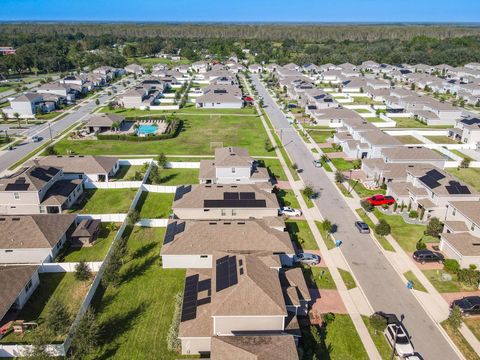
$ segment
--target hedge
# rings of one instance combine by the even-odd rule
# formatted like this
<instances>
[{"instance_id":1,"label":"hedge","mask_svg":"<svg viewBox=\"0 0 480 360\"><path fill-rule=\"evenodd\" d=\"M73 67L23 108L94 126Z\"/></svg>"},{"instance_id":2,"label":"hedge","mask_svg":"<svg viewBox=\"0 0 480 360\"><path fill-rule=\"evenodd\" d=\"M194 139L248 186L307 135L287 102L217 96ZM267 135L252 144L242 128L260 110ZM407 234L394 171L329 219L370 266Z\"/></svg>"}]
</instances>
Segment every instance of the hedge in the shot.
<instances>
[{"instance_id":1,"label":"hedge","mask_svg":"<svg viewBox=\"0 0 480 360\"><path fill-rule=\"evenodd\" d=\"M98 140L114 140L131 141L135 141L139 142L146 141L162 140L169 139L176 137L180 132L183 126L183 120L179 120L175 125L174 131L167 134L153 135L149 135L144 137L140 137L135 135L119 134L98 134L97 137Z\"/></svg>"}]
</instances>

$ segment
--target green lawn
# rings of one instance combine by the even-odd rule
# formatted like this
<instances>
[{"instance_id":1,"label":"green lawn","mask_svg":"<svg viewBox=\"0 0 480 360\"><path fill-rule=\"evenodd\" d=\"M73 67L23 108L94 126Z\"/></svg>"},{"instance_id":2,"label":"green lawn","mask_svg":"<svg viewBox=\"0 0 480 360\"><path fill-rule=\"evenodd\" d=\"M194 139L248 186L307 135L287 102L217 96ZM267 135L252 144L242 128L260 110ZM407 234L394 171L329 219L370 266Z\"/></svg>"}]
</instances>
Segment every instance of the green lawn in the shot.
<instances>
[{"instance_id":1,"label":"green lawn","mask_svg":"<svg viewBox=\"0 0 480 360\"><path fill-rule=\"evenodd\" d=\"M371 113L371 111L366 109L354 109L355 112L360 113Z\"/></svg>"},{"instance_id":2,"label":"green lawn","mask_svg":"<svg viewBox=\"0 0 480 360\"><path fill-rule=\"evenodd\" d=\"M356 211L359 216L362 220L364 222L369 226L372 233L384 250L389 251L395 252L395 250L391 244L390 244L386 238L380 235L376 234L374 230L375 226L374 224L366 214L364 210L361 207L360 209L356 209Z\"/></svg>"},{"instance_id":3,"label":"green lawn","mask_svg":"<svg viewBox=\"0 0 480 360\"><path fill-rule=\"evenodd\" d=\"M466 317L465 319L464 317L464 322L469 328L478 340L480 340L480 318L476 317Z\"/></svg>"},{"instance_id":4,"label":"green lawn","mask_svg":"<svg viewBox=\"0 0 480 360\"><path fill-rule=\"evenodd\" d=\"M345 171L352 170L354 166L353 162L351 161L340 158L331 158L330 160L337 169L337 170L341 171Z\"/></svg>"},{"instance_id":5,"label":"green lawn","mask_svg":"<svg viewBox=\"0 0 480 360\"><path fill-rule=\"evenodd\" d=\"M262 160L258 160L259 166L262 167L267 167L268 170L271 176L275 178L278 181L286 181L288 180L282 166L281 165L280 160L276 159L260 159Z\"/></svg>"},{"instance_id":6,"label":"green lawn","mask_svg":"<svg viewBox=\"0 0 480 360\"><path fill-rule=\"evenodd\" d=\"M337 289L329 270L327 267L311 267L305 266L301 268L304 274L305 279L309 288L328 289Z\"/></svg>"},{"instance_id":7,"label":"green lawn","mask_svg":"<svg viewBox=\"0 0 480 360\"><path fill-rule=\"evenodd\" d=\"M138 189L85 189L80 199L73 206L69 211L73 213L90 214L106 214L127 213L129 208Z\"/></svg>"},{"instance_id":8,"label":"green lawn","mask_svg":"<svg viewBox=\"0 0 480 360\"><path fill-rule=\"evenodd\" d=\"M370 98L365 96L366 97L351 97L353 98L353 102L354 104L371 105L383 105L383 103L378 101L376 101Z\"/></svg>"},{"instance_id":9,"label":"green lawn","mask_svg":"<svg viewBox=\"0 0 480 360\"><path fill-rule=\"evenodd\" d=\"M62 262L75 262L84 261L88 262L95 261L103 261L104 258L116 234L120 224L104 222L100 224L100 230L97 238L92 246L88 247L68 247L60 256Z\"/></svg>"},{"instance_id":10,"label":"green lawn","mask_svg":"<svg viewBox=\"0 0 480 360\"><path fill-rule=\"evenodd\" d=\"M444 320L441 324L444 329L452 340L462 353L466 360L478 360L479 358L475 351L468 342L463 336L460 331L453 328L449 325L448 320Z\"/></svg>"},{"instance_id":11,"label":"green lawn","mask_svg":"<svg viewBox=\"0 0 480 360\"><path fill-rule=\"evenodd\" d=\"M199 174L199 169L197 168L192 169L188 168L170 168L168 169L159 169L161 180L160 184L168 186L173 185L179 185L196 184L200 182L198 178Z\"/></svg>"},{"instance_id":12,"label":"green lawn","mask_svg":"<svg viewBox=\"0 0 480 360\"><path fill-rule=\"evenodd\" d=\"M310 198L306 196L303 192L302 190L301 192L302 198L303 198L308 208L310 208L314 207L314 204L313 199Z\"/></svg>"},{"instance_id":13,"label":"green lawn","mask_svg":"<svg viewBox=\"0 0 480 360\"><path fill-rule=\"evenodd\" d=\"M77 281L74 276L74 273L48 273L44 274L40 274L40 284L16 318L29 322L35 322L39 325L35 330L29 331L22 335L17 335L12 332L0 340L0 343L26 343L31 342L38 330L45 329L44 319L47 313L52 306L52 299L55 298L61 301L68 307L72 320L76 314L87 291L89 286L89 281ZM58 335L50 340L56 342L61 342L67 333Z\"/></svg>"},{"instance_id":14,"label":"green lawn","mask_svg":"<svg viewBox=\"0 0 480 360\"><path fill-rule=\"evenodd\" d=\"M122 283L116 288L110 287L103 293L98 294L95 302L101 327L107 331L102 332L101 343L94 358L99 359L113 358L118 359L161 359L170 360L179 359L179 355L167 349L166 338L173 316L175 295L183 292L185 269L162 269L159 254L164 232L164 228L145 228L135 227L128 240L129 260L121 269Z\"/></svg>"},{"instance_id":15,"label":"green lawn","mask_svg":"<svg viewBox=\"0 0 480 360\"><path fill-rule=\"evenodd\" d=\"M178 110L151 110L129 109L120 108L111 110L107 107L103 107L99 112L108 113L112 113L119 114L126 117L145 117L159 115L166 115L174 113L178 115L184 114L188 114L188 118L190 118L190 115L209 116L211 114L224 114L247 115L256 115L256 111L255 108L250 107L239 109L209 109L197 108L192 104L188 104L187 106Z\"/></svg>"},{"instance_id":16,"label":"green lawn","mask_svg":"<svg viewBox=\"0 0 480 360\"><path fill-rule=\"evenodd\" d=\"M349 271L338 268L340 275L348 290L352 289L356 287L356 283L353 277Z\"/></svg>"},{"instance_id":17,"label":"green lawn","mask_svg":"<svg viewBox=\"0 0 480 360\"><path fill-rule=\"evenodd\" d=\"M338 187L341 192L343 196L351 198L353 197L350 192L344 184L345 183L341 183L335 182L336 186Z\"/></svg>"},{"instance_id":18,"label":"green lawn","mask_svg":"<svg viewBox=\"0 0 480 360\"><path fill-rule=\"evenodd\" d=\"M66 154L69 150L76 154L93 155L140 155L147 154L156 155L162 152L171 155L206 155L213 154L214 150L210 144L214 142L222 142L224 146L239 146L248 149L251 155L270 155L274 153L266 151L264 145L267 135L258 116L231 116L188 116L182 117L185 126L177 137L170 139L146 141L93 140L74 140L66 138L55 144L56 151L60 154Z\"/></svg>"},{"instance_id":19,"label":"green lawn","mask_svg":"<svg viewBox=\"0 0 480 360\"><path fill-rule=\"evenodd\" d=\"M162 58L149 58L136 57L132 58L128 58L128 63L135 63L141 65L152 65L160 63L165 64L172 66L184 64L190 64L192 61L183 58L178 61L173 61L168 59Z\"/></svg>"},{"instance_id":20,"label":"green lawn","mask_svg":"<svg viewBox=\"0 0 480 360\"><path fill-rule=\"evenodd\" d=\"M376 332L370 322L370 318L368 316L362 315L362 319L364 322L376 347L379 352L382 359L385 360L391 360L391 355L392 349L384 336L383 332Z\"/></svg>"},{"instance_id":21,"label":"green lawn","mask_svg":"<svg viewBox=\"0 0 480 360\"><path fill-rule=\"evenodd\" d=\"M285 222L287 230L290 234L290 238L296 243L296 245L304 251L311 250L319 250L318 246L313 234L310 229L308 224L306 220L296 220L290 219Z\"/></svg>"},{"instance_id":22,"label":"green lawn","mask_svg":"<svg viewBox=\"0 0 480 360\"><path fill-rule=\"evenodd\" d=\"M449 151L461 157L462 158L467 159L471 161L474 161L474 159L460 151L456 149L449 149Z\"/></svg>"},{"instance_id":23,"label":"green lawn","mask_svg":"<svg viewBox=\"0 0 480 360\"><path fill-rule=\"evenodd\" d=\"M422 285L418 279L413 273L412 271L408 271L403 274L405 278L409 281L413 282L413 288L416 290L424 292L428 292L427 291L423 285Z\"/></svg>"},{"instance_id":24,"label":"green lawn","mask_svg":"<svg viewBox=\"0 0 480 360\"><path fill-rule=\"evenodd\" d=\"M464 169L450 168L445 169L450 173L466 183L472 185L476 190L480 191L480 169L478 168L466 168Z\"/></svg>"},{"instance_id":25,"label":"green lawn","mask_svg":"<svg viewBox=\"0 0 480 360\"><path fill-rule=\"evenodd\" d=\"M443 270L423 270L424 274L432 284L440 293L444 293L466 291L472 291L476 290L475 287L472 287L459 282L456 274L451 274L453 280L449 281L444 281L442 278L442 274L446 272Z\"/></svg>"},{"instance_id":26,"label":"green lawn","mask_svg":"<svg viewBox=\"0 0 480 360\"><path fill-rule=\"evenodd\" d=\"M141 219L149 219L168 218L171 212L171 209L174 197L174 193L165 193L143 192L137 204L136 209L139 211Z\"/></svg>"},{"instance_id":27,"label":"green lawn","mask_svg":"<svg viewBox=\"0 0 480 360\"><path fill-rule=\"evenodd\" d=\"M353 190L357 193L360 198L363 198L370 197L377 194L385 194L385 190L378 188L380 189L367 189L360 181L352 180L348 180L349 184L353 187Z\"/></svg>"},{"instance_id":28,"label":"green lawn","mask_svg":"<svg viewBox=\"0 0 480 360\"><path fill-rule=\"evenodd\" d=\"M396 240L402 248L404 250L408 252L414 252L416 249L416 244L423 236L426 226L423 225L407 224L400 215L387 215L379 211L378 209L374 209L374 213L379 220L384 219L390 224L391 228L391 234Z\"/></svg>"},{"instance_id":29,"label":"green lawn","mask_svg":"<svg viewBox=\"0 0 480 360\"><path fill-rule=\"evenodd\" d=\"M326 142L328 140L327 139L331 138L334 132L333 132L330 130L325 131L313 130L309 130L308 132L309 134L316 143L321 144Z\"/></svg>"},{"instance_id":30,"label":"green lawn","mask_svg":"<svg viewBox=\"0 0 480 360\"><path fill-rule=\"evenodd\" d=\"M408 118L403 117L399 117L389 116L387 115L390 119L396 122L396 127L399 128L424 128L429 127L424 123L422 122L417 120L413 117L406 117Z\"/></svg>"},{"instance_id":31,"label":"green lawn","mask_svg":"<svg viewBox=\"0 0 480 360\"><path fill-rule=\"evenodd\" d=\"M378 117L369 117L364 119L368 121L367 122L375 123L380 122L385 122L382 118Z\"/></svg>"},{"instance_id":32,"label":"green lawn","mask_svg":"<svg viewBox=\"0 0 480 360\"><path fill-rule=\"evenodd\" d=\"M335 314L335 319L327 326L326 331L325 344L328 350L329 348L328 354L324 354L320 359L340 360L357 360L368 359L368 356L360 338L350 317L348 314Z\"/></svg>"},{"instance_id":33,"label":"green lawn","mask_svg":"<svg viewBox=\"0 0 480 360\"><path fill-rule=\"evenodd\" d=\"M323 229L322 222L318 221L315 221L317 227L326 246L328 250L335 248L335 244L331 237L327 235L326 231Z\"/></svg>"},{"instance_id":34,"label":"green lawn","mask_svg":"<svg viewBox=\"0 0 480 360\"><path fill-rule=\"evenodd\" d=\"M395 136L395 139L399 140L401 143L406 144L422 144L422 142L413 136L411 135L403 135L399 136Z\"/></svg>"},{"instance_id":35,"label":"green lawn","mask_svg":"<svg viewBox=\"0 0 480 360\"><path fill-rule=\"evenodd\" d=\"M112 181L133 181L135 173L138 172L142 175L142 179L145 174L145 166L141 165L121 165L118 170L116 174L112 177L109 179ZM141 181L141 179L138 180Z\"/></svg>"},{"instance_id":36,"label":"green lawn","mask_svg":"<svg viewBox=\"0 0 480 360\"><path fill-rule=\"evenodd\" d=\"M277 194L277 197L281 206L290 206L294 208L299 209L300 205L293 191L294 190L290 190L280 189Z\"/></svg>"},{"instance_id":37,"label":"green lawn","mask_svg":"<svg viewBox=\"0 0 480 360\"><path fill-rule=\"evenodd\" d=\"M446 136L426 136L424 137L432 141L437 144L458 144L458 141Z\"/></svg>"}]
</instances>

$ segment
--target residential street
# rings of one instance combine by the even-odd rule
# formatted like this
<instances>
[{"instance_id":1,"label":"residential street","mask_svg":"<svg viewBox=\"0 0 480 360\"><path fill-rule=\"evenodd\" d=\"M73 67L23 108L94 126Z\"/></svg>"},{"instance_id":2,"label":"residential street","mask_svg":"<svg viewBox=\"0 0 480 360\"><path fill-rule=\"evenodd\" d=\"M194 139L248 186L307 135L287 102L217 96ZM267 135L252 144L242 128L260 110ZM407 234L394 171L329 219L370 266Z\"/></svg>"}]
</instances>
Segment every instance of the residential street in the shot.
<instances>
[{"instance_id":1,"label":"residential street","mask_svg":"<svg viewBox=\"0 0 480 360\"><path fill-rule=\"evenodd\" d=\"M315 201L322 215L338 227L335 237L342 240L341 250L359 282L374 310L395 313L399 317L404 314L404 323L411 336L416 350L426 359L459 359L458 355L443 336L433 321L427 314L388 261L370 236L358 233L353 224L357 218L346 202L329 179L323 169L315 168L312 163L314 157L306 147L297 133L290 126L288 121L259 80L258 76L252 75L253 82L260 96L264 97L265 110L273 125L278 130L282 129L282 141L291 158L303 171L300 175L306 184L313 186L320 194L319 198Z\"/></svg>"},{"instance_id":2,"label":"residential street","mask_svg":"<svg viewBox=\"0 0 480 360\"><path fill-rule=\"evenodd\" d=\"M50 140L50 135L54 138L77 121L81 121L87 118L92 111L98 106L95 103L96 98L86 100L77 110L76 110L59 120L54 122L50 122L50 130L48 123L33 126L27 130L23 130L23 134L29 138L17 146L12 150L6 150L0 151L0 173L4 172L10 166ZM98 98L101 104L105 104L112 97L107 95L107 88L102 90L102 94ZM122 92L125 89L121 83L115 84L118 93ZM36 135L42 138L42 140L38 142L32 142L31 137Z\"/></svg>"}]
</instances>

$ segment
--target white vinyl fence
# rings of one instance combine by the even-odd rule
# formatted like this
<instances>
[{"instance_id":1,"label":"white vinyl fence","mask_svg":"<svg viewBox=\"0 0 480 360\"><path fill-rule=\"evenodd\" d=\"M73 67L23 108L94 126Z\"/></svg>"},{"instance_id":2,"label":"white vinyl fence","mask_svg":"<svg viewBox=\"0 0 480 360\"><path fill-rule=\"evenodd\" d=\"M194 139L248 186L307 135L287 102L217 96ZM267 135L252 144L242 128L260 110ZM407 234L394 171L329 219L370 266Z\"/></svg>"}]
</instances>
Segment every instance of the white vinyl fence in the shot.
<instances>
[{"instance_id":1,"label":"white vinyl fence","mask_svg":"<svg viewBox=\"0 0 480 360\"><path fill-rule=\"evenodd\" d=\"M41 264L39 269L39 273L55 273L72 272L76 271L77 262L66 262L64 263L47 263ZM91 271L95 273L98 272L102 264L102 261L98 262L88 262L86 263Z\"/></svg>"}]
</instances>

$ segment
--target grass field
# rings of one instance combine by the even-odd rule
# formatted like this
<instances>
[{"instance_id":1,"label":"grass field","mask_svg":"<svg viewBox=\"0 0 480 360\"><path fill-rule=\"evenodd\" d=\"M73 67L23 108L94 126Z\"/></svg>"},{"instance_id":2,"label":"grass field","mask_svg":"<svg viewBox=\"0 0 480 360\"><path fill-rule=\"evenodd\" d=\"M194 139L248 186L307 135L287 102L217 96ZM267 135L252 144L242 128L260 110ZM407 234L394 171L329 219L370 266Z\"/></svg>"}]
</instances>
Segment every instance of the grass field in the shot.
<instances>
[{"instance_id":1,"label":"grass field","mask_svg":"<svg viewBox=\"0 0 480 360\"><path fill-rule=\"evenodd\" d=\"M121 165L118 170L116 174L112 177L109 179L112 181L133 181L135 173L137 172L141 173L142 177L145 175L145 167L142 165Z\"/></svg>"},{"instance_id":2,"label":"grass field","mask_svg":"<svg viewBox=\"0 0 480 360\"><path fill-rule=\"evenodd\" d=\"M110 287L103 293L99 293L95 300L99 321L102 328L109 330L102 332L101 343L94 358L99 359L113 358L118 359L158 359L173 360L181 357L167 349L166 337L173 317L175 294L183 292L185 269L162 269L159 254L164 232L164 228L145 228L135 227L128 240L129 260L121 269L122 280L120 285L116 288Z\"/></svg>"},{"instance_id":3,"label":"grass field","mask_svg":"<svg viewBox=\"0 0 480 360\"><path fill-rule=\"evenodd\" d=\"M307 266L302 268L303 274L304 272L305 279L309 288L328 289L336 289L335 283L328 268L326 267L309 267Z\"/></svg>"},{"instance_id":4,"label":"grass field","mask_svg":"<svg viewBox=\"0 0 480 360\"><path fill-rule=\"evenodd\" d=\"M356 287L356 283L351 273L345 270L338 268L338 270L342 279L348 290L352 289Z\"/></svg>"},{"instance_id":5,"label":"grass field","mask_svg":"<svg viewBox=\"0 0 480 360\"><path fill-rule=\"evenodd\" d=\"M296 220L290 219L285 222L287 230L288 231L293 242L300 248L304 251L311 250L319 250L318 246L313 234L310 229L306 220Z\"/></svg>"},{"instance_id":6,"label":"grass field","mask_svg":"<svg viewBox=\"0 0 480 360\"><path fill-rule=\"evenodd\" d=\"M309 134L316 143L321 144L326 142L327 140L328 139L332 137L333 133L332 131L325 131L313 130L309 130L308 132Z\"/></svg>"},{"instance_id":7,"label":"grass field","mask_svg":"<svg viewBox=\"0 0 480 360\"><path fill-rule=\"evenodd\" d=\"M140 218L145 219L168 218L171 212L171 209L174 197L174 194L167 193L163 193L143 192L137 204L136 208L140 214Z\"/></svg>"},{"instance_id":8,"label":"grass field","mask_svg":"<svg viewBox=\"0 0 480 360\"><path fill-rule=\"evenodd\" d=\"M136 117L148 117L162 115L169 115L173 113L177 115L186 114L188 118L195 115L210 117L211 114L224 114L247 115L256 115L256 108L248 107L240 109L202 109L197 108L192 104L190 104L178 110L151 110L129 109L120 108L111 110L107 107L103 107L99 112L108 113L113 113L121 115L129 118Z\"/></svg>"},{"instance_id":9,"label":"grass field","mask_svg":"<svg viewBox=\"0 0 480 360\"><path fill-rule=\"evenodd\" d=\"M385 122L384 120L379 117L368 117L370 118L366 118L364 119L368 122L374 123L381 122Z\"/></svg>"},{"instance_id":10,"label":"grass field","mask_svg":"<svg viewBox=\"0 0 480 360\"><path fill-rule=\"evenodd\" d=\"M355 112L360 113L371 113L369 110L365 109L354 109Z\"/></svg>"},{"instance_id":11,"label":"grass field","mask_svg":"<svg viewBox=\"0 0 480 360\"><path fill-rule=\"evenodd\" d=\"M372 233L384 250L394 252L395 250L385 237L382 236L375 233L374 228L375 230L375 225L366 214L364 210L360 208L361 209L356 209L357 214L359 215L363 222L364 222L369 226Z\"/></svg>"},{"instance_id":12,"label":"grass field","mask_svg":"<svg viewBox=\"0 0 480 360\"><path fill-rule=\"evenodd\" d=\"M388 215L384 214L377 209L374 209L374 213L379 220L382 219L386 220L391 226L391 234L396 240L403 250L409 252L414 252L416 249L416 244L423 236L426 226L423 225L407 224L400 215Z\"/></svg>"},{"instance_id":13,"label":"grass field","mask_svg":"<svg viewBox=\"0 0 480 360\"><path fill-rule=\"evenodd\" d=\"M251 155L272 155L265 148L264 144L267 139L267 135L258 116L214 116L210 117L200 116L189 116L184 118L184 127L178 136L171 139L147 141L90 140L73 140L66 138L54 145L56 150L60 155L72 150L75 154L94 155L120 155L125 154L134 155L147 154L156 155L162 153L173 155L208 155L213 154L214 150L211 146L211 142L222 142L224 146L239 146L248 149Z\"/></svg>"},{"instance_id":14,"label":"grass field","mask_svg":"<svg viewBox=\"0 0 480 360\"><path fill-rule=\"evenodd\" d=\"M84 193L69 211L73 213L92 214L106 214L127 213L130 206L137 191L137 189L85 189Z\"/></svg>"},{"instance_id":15,"label":"grass field","mask_svg":"<svg viewBox=\"0 0 480 360\"><path fill-rule=\"evenodd\" d=\"M463 319L464 322L469 328L478 340L480 340L480 318L476 317L468 317Z\"/></svg>"},{"instance_id":16,"label":"grass field","mask_svg":"<svg viewBox=\"0 0 480 360\"><path fill-rule=\"evenodd\" d=\"M262 167L267 167L268 170L271 176L275 178L278 181L286 181L288 180L282 166L281 165L280 160L276 159L260 159L262 160L258 160L259 166Z\"/></svg>"},{"instance_id":17,"label":"grass field","mask_svg":"<svg viewBox=\"0 0 480 360\"><path fill-rule=\"evenodd\" d=\"M409 117L405 118L406 117L400 117L388 116L390 119L396 122L396 127L399 128L424 128L429 127L424 123L422 122L417 120L413 117Z\"/></svg>"},{"instance_id":18,"label":"grass field","mask_svg":"<svg viewBox=\"0 0 480 360\"><path fill-rule=\"evenodd\" d=\"M391 360L391 355L392 349L386 339L382 332L376 332L370 322L370 318L368 316L362 315L362 319L364 322L376 347L379 352L382 359L385 360Z\"/></svg>"},{"instance_id":19,"label":"grass field","mask_svg":"<svg viewBox=\"0 0 480 360\"><path fill-rule=\"evenodd\" d=\"M290 190L280 189L278 193L277 192L277 197L281 206L290 206L294 208L299 209L300 205L293 191L294 190Z\"/></svg>"},{"instance_id":20,"label":"grass field","mask_svg":"<svg viewBox=\"0 0 480 360\"><path fill-rule=\"evenodd\" d=\"M100 230L97 238L92 246L88 247L69 247L61 256L62 262L75 262L84 261L88 262L95 261L103 261L112 242L116 234L120 224L104 222L100 224Z\"/></svg>"},{"instance_id":21,"label":"grass field","mask_svg":"<svg viewBox=\"0 0 480 360\"><path fill-rule=\"evenodd\" d=\"M336 168L337 170L341 171L345 171L352 170L354 166L353 162L351 161L340 158L331 158L330 160Z\"/></svg>"},{"instance_id":22,"label":"grass field","mask_svg":"<svg viewBox=\"0 0 480 360\"><path fill-rule=\"evenodd\" d=\"M194 169L184 168L170 168L168 169L159 169L161 180L161 185L167 185L165 186L175 185L179 185L196 184L200 182L198 178L199 174L199 168Z\"/></svg>"},{"instance_id":23,"label":"grass field","mask_svg":"<svg viewBox=\"0 0 480 360\"><path fill-rule=\"evenodd\" d=\"M473 186L476 190L480 191L480 169L478 168L467 168L463 169L451 168L447 168L446 171L447 171L458 178L462 181Z\"/></svg>"},{"instance_id":24,"label":"grass field","mask_svg":"<svg viewBox=\"0 0 480 360\"><path fill-rule=\"evenodd\" d=\"M425 138L426 138L437 144L458 144L458 141L446 136L425 136Z\"/></svg>"},{"instance_id":25,"label":"grass field","mask_svg":"<svg viewBox=\"0 0 480 360\"><path fill-rule=\"evenodd\" d=\"M72 321L88 289L89 281L80 281L76 280L73 273L48 273L46 274L40 274L40 284L27 303L22 309L17 317L28 322L35 322L39 325L35 330L29 331L19 336L11 332L0 340L0 343L8 343L12 342L19 343L27 343L33 340L38 330L45 329L44 319L49 310L53 305L51 300L55 298L65 304L68 308ZM62 341L66 333L52 338L51 341L56 342Z\"/></svg>"},{"instance_id":26,"label":"grass field","mask_svg":"<svg viewBox=\"0 0 480 360\"><path fill-rule=\"evenodd\" d=\"M444 320L441 324L444 329L452 340L462 353L466 360L478 360L479 357L471 346L463 336L460 331L455 329L450 326L447 320Z\"/></svg>"},{"instance_id":27,"label":"grass field","mask_svg":"<svg viewBox=\"0 0 480 360\"><path fill-rule=\"evenodd\" d=\"M406 144L422 144L422 142L413 136L411 135L403 135L399 136L395 136L395 139L399 140L401 143Z\"/></svg>"},{"instance_id":28,"label":"grass field","mask_svg":"<svg viewBox=\"0 0 480 360\"><path fill-rule=\"evenodd\" d=\"M442 270L423 270L423 273L437 290L438 292L443 293L455 292L466 291L472 291L476 290L475 288L464 284L459 282L456 274L451 274L453 280L449 281L444 281L442 278L442 274L446 271Z\"/></svg>"}]
</instances>

